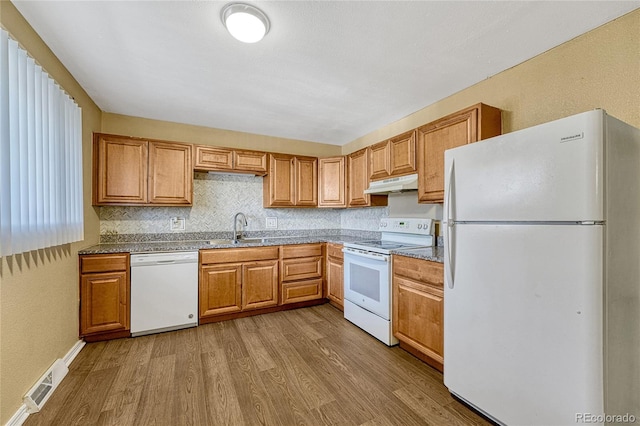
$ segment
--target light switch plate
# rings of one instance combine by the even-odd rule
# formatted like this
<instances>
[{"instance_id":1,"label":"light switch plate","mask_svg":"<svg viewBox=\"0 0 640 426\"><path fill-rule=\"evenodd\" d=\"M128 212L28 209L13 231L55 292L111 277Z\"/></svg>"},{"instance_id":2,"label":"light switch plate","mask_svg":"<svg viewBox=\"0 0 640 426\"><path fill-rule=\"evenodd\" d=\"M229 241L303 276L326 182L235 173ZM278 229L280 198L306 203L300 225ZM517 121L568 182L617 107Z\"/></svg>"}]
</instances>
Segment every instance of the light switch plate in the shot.
<instances>
[{"instance_id":1,"label":"light switch plate","mask_svg":"<svg viewBox=\"0 0 640 426\"><path fill-rule=\"evenodd\" d=\"M267 217L265 227L268 229L277 229L277 217Z\"/></svg>"},{"instance_id":2,"label":"light switch plate","mask_svg":"<svg viewBox=\"0 0 640 426\"><path fill-rule=\"evenodd\" d=\"M174 217L170 219L170 230L173 231L184 231L185 229L185 225L186 221L185 218L178 217Z\"/></svg>"}]
</instances>

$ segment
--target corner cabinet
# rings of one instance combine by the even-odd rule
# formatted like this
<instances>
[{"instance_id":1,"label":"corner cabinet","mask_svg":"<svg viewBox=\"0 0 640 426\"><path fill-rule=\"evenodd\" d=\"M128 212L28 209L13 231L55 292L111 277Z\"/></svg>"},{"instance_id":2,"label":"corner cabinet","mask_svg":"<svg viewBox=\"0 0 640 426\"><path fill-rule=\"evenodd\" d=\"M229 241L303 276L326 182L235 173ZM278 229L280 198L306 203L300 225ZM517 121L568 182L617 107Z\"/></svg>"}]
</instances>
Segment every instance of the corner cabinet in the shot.
<instances>
[{"instance_id":1,"label":"corner cabinet","mask_svg":"<svg viewBox=\"0 0 640 426\"><path fill-rule=\"evenodd\" d=\"M138 138L95 133L94 137L93 150L93 205L156 205L160 206L191 205L192 201L193 169L192 164L192 146L188 144L146 140Z\"/></svg>"},{"instance_id":2,"label":"corner cabinet","mask_svg":"<svg viewBox=\"0 0 640 426\"><path fill-rule=\"evenodd\" d=\"M501 110L482 104L478 104L417 128L418 199L419 203L442 203L444 199L444 154L445 150L493 137L501 134Z\"/></svg>"},{"instance_id":3,"label":"corner cabinet","mask_svg":"<svg viewBox=\"0 0 640 426\"><path fill-rule=\"evenodd\" d=\"M444 272L442 264L434 262L402 256L393 255L393 276L392 280L393 294L393 306L392 310L393 324L393 334L401 342L399 346L439 370L443 371L444 335L443 323L444 315Z\"/></svg>"},{"instance_id":4,"label":"corner cabinet","mask_svg":"<svg viewBox=\"0 0 640 426\"><path fill-rule=\"evenodd\" d=\"M352 153L347 156L347 186L348 190L347 193L348 207L359 207L386 206L389 198L385 195L375 195L365 194L364 192L369 186L369 148L365 148Z\"/></svg>"},{"instance_id":5,"label":"corner cabinet","mask_svg":"<svg viewBox=\"0 0 640 426\"><path fill-rule=\"evenodd\" d=\"M343 300L344 294L344 256L342 251L343 245L335 243L327 243L326 279L327 285L327 293L326 295L332 305L344 311L344 304Z\"/></svg>"},{"instance_id":6,"label":"corner cabinet","mask_svg":"<svg viewBox=\"0 0 640 426\"><path fill-rule=\"evenodd\" d=\"M314 157L305 157L282 154L268 154L268 175L264 177L263 186L263 204L264 208L277 207L318 207L318 170L317 165L318 159Z\"/></svg>"},{"instance_id":7,"label":"corner cabinet","mask_svg":"<svg viewBox=\"0 0 640 426\"><path fill-rule=\"evenodd\" d=\"M116 253L118 254L84 255L79 256L80 282L80 325L79 336L89 342L130 336L130 277L129 272L130 260L129 253Z\"/></svg>"}]
</instances>

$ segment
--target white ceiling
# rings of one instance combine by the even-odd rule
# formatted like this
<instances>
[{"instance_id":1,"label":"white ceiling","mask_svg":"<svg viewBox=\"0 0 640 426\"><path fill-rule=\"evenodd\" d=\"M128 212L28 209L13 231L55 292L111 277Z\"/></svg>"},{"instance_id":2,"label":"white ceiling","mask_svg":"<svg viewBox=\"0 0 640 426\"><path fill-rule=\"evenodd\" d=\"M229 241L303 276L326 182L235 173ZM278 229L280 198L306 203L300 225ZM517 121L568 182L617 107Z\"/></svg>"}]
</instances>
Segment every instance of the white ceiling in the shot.
<instances>
[{"instance_id":1,"label":"white ceiling","mask_svg":"<svg viewBox=\"0 0 640 426\"><path fill-rule=\"evenodd\" d=\"M18 1L13 3L103 111L128 115L282 137L342 145L558 45L639 7L640 1L249 1L263 10L271 20L271 30L259 44L244 44L231 38L220 21L220 11L227 1Z\"/></svg>"}]
</instances>

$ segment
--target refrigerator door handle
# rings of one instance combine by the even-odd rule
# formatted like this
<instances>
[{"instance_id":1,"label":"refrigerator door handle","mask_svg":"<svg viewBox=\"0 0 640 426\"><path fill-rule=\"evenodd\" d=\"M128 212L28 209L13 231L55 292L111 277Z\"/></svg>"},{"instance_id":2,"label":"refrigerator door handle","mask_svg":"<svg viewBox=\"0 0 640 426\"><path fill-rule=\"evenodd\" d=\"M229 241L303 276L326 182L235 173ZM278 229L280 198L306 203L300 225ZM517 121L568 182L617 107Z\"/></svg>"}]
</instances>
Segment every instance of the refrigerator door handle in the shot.
<instances>
[{"instance_id":1,"label":"refrigerator door handle","mask_svg":"<svg viewBox=\"0 0 640 426\"><path fill-rule=\"evenodd\" d=\"M452 212L453 210L451 205L452 201L454 166L454 161L452 161L448 174L448 180L445 215L446 213L446 225L445 229L446 235L446 248L448 256L448 262L445 268L447 275L448 288L453 289L454 286L452 268L453 263L452 260L452 246L451 233L452 229L455 225L455 221L452 217Z\"/></svg>"}]
</instances>

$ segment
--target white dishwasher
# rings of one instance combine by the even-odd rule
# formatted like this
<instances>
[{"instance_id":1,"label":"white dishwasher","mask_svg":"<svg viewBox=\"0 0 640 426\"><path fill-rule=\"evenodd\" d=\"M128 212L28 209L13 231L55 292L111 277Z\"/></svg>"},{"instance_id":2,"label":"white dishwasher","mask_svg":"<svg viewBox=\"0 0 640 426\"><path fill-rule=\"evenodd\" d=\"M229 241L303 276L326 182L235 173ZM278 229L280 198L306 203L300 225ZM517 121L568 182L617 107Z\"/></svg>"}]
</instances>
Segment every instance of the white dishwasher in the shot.
<instances>
[{"instance_id":1,"label":"white dishwasher","mask_svg":"<svg viewBox=\"0 0 640 426\"><path fill-rule=\"evenodd\" d=\"M155 253L135 254L131 256L131 333L133 337L143 335L191 327L198 325L198 252Z\"/></svg>"}]
</instances>

